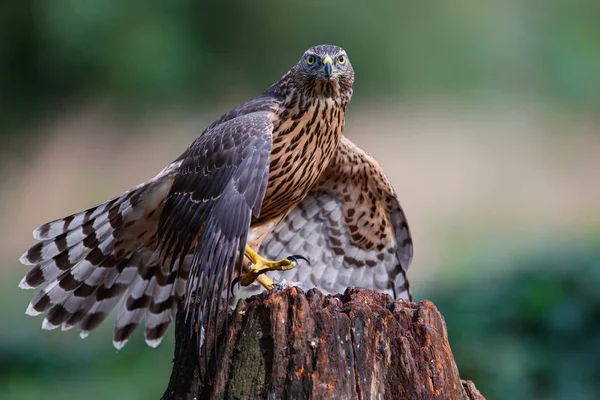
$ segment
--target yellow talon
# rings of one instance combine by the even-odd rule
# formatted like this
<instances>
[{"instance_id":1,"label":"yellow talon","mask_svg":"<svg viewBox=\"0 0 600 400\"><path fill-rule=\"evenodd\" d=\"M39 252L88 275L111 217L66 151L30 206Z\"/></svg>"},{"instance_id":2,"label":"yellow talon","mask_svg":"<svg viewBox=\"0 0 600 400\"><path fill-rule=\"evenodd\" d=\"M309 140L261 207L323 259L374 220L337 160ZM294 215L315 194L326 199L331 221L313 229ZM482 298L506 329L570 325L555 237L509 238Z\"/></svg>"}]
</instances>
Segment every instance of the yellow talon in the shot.
<instances>
[{"instance_id":1,"label":"yellow talon","mask_svg":"<svg viewBox=\"0 0 600 400\"><path fill-rule=\"evenodd\" d=\"M274 281L267 276L263 274L263 275L258 276L256 279L263 287L269 291L273 290L275 284Z\"/></svg>"},{"instance_id":2,"label":"yellow talon","mask_svg":"<svg viewBox=\"0 0 600 400\"><path fill-rule=\"evenodd\" d=\"M300 256L295 256L277 261L270 261L260 256L252 249L247 245L245 251L245 256L250 260L250 264L245 273L240 278L240 284L243 286L247 286L257 280L268 290L272 290L274 283L271 279L263 275L265 272L274 271L284 271L292 269L297 265L295 258L305 259Z\"/></svg>"}]
</instances>

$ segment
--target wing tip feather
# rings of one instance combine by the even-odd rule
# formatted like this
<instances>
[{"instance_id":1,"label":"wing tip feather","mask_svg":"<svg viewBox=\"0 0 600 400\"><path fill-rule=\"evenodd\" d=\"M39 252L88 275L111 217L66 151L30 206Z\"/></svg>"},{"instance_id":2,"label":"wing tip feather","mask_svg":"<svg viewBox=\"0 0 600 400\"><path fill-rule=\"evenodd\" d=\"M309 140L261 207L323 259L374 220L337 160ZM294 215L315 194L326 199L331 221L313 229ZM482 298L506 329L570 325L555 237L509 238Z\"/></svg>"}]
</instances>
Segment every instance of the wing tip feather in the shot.
<instances>
[{"instance_id":1,"label":"wing tip feather","mask_svg":"<svg viewBox=\"0 0 600 400\"><path fill-rule=\"evenodd\" d=\"M156 339L145 339L146 342L149 347L156 348L162 341L163 337Z\"/></svg>"},{"instance_id":2,"label":"wing tip feather","mask_svg":"<svg viewBox=\"0 0 600 400\"><path fill-rule=\"evenodd\" d=\"M74 326L75 325L71 325L65 322L66 323L63 323L61 327L61 331L66 331L71 330Z\"/></svg>"},{"instance_id":3,"label":"wing tip feather","mask_svg":"<svg viewBox=\"0 0 600 400\"><path fill-rule=\"evenodd\" d=\"M42 312L36 310L32 304L30 303L27 308L25 312L26 315L32 316L36 316L42 314Z\"/></svg>"},{"instance_id":4,"label":"wing tip feather","mask_svg":"<svg viewBox=\"0 0 600 400\"><path fill-rule=\"evenodd\" d=\"M32 266L37 265L29 260L28 256L29 250L24 253L23 253L19 259L19 262L24 265L28 266Z\"/></svg>"},{"instance_id":5,"label":"wing tip feather","mask_svg":"<svg viewBox=\"0 0 600 400\"><path fill-rule=\"evenodd\" d=\"M113 340L113 345L117 350L121 350L125 345L128 341L128 339L124 339L126 340L116 341L118 340Z\"/></svg>"},{"instance_id":6,"label":"wing tip feather","mask_svg":"<svg viewBox=\"0 0 600 400\"><path fill-rule=\"evenodd\" d=\"M46 318L45 317L42 323L42 329L45 330L53 330L59 327L59 325L56 325L52 323Z\"/></svg>"},{"instance_id":7,"label":"wing tip feather","mask_svg":"<svg viewBox=\"0 0 600 400\"><path fill-rule=\"evenodd\" d=\"M41 227L36 229L32 232L33 239L40 241L44 239L44 238L41 233Z\"/></svg>"},{"instance_id":8,"label":"wing tip feather","mask_svg":"<svg viewBox=\"0 0 600 400\"><path fill-rule=\"evenodd\" d=\"M28 290L35 289L35 287L31 286L27 281L27 276L24 276L18 285L19 288L21 289Z\"/></svg>"}]
</instances>

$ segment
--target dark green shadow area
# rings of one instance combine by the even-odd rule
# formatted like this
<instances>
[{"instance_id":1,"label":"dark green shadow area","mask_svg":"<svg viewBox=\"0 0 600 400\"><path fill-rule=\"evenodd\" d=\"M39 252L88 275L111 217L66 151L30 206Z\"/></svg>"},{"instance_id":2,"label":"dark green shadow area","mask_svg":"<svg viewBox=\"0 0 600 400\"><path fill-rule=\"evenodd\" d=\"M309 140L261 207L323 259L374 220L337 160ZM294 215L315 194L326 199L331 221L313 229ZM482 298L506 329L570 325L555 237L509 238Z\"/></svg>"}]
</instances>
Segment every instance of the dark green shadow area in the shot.
<instances>
[{"instance_id":1,"label":"dark green shadow area","mask_svg":"<svg viewBox=\"0 0 600 400\"><path fill-rule=\"evenodd\" d=\"M600 247L597 242L581 240L566 244L541 246L524 254L508 257L504 254L484 254L472 260L470 277L451 287L429 288L427 297L435 303L446 319L451 346L462 378L473 380L483 395L490 399L503 399L590 400L600 398Z\"/></svg>"},{"instance_id":2,"label":"dark green shadow area","mask_svg":"<svg viewBox=\"0 0 600 400\"><path fill-rule=\"evenodd\" d=\"M139 328L124 348L118 352L112 345L112 325L114 321L114 313L84 340L79 337L79 331L75 328L68 332L40 330L42 317L31 317L24 314L24 310L33 292L20 290L15 286L21 278L11 274L3 276L0 286L3 297L12 300L3 306L6 315L2 315L3 324L0 328L0 399L32 399L145 399L160 398L167 385L171 371L174 341L172 329L156 349L149 348L144 342L143 330Z\"/></svg>"}]
</instances>

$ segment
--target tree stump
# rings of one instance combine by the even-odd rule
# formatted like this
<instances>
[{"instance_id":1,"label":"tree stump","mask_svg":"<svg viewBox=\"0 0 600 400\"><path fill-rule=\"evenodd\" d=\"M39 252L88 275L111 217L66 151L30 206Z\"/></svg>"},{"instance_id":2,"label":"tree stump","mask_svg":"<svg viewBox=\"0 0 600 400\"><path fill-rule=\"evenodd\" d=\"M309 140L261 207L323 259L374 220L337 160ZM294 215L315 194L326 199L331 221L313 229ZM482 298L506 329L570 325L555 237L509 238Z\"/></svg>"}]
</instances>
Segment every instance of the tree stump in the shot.
<instances>
[{"instance_id":1,"label":"tree stump","mask_svg":"<svg viewBox=\"0 0 600 400\"><path fill-rule=\"evenodd\" d=\"M228 328L218 339L218 361L212 354L205 373L199 374L196 350L196 339L182 312L177 315L175 357L172 375L163 399L456 399L485 400L470 381L461 381L448 341L445 321L432 302L426 301L415 303L393 299L386 295L359 288L349 288L343 295L327 296L314 289L307 292L292 287L265 293L240 301L227 320ZM207 347L211 347L211 335L207 335Z\"/></svg>"}]
</instances>

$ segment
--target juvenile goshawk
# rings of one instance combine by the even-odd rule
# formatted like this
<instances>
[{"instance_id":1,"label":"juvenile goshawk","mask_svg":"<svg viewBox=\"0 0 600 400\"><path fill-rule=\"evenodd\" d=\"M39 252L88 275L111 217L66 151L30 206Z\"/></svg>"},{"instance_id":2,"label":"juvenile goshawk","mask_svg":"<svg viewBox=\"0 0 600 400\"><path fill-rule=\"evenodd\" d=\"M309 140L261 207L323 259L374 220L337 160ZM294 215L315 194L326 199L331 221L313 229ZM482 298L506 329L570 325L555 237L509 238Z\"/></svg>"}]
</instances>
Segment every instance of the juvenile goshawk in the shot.
<instances>
[{"instance_id":1,"label":"juvenile goshawk","mask_svg":"<svg viewBox=\"0 0 600 400\"><path fill-rule=\"evenodd\" d=\"M83 338L103 321L121 299L114 331L114 346L121 349L141 321L145 320L145 339L151 347L159 344L180 305L187 307L201 327L215 319L214 302L228 301L233 280L238 280L248 291L255 280L270 290L274 282L263 273L293 269L302 255L311 261L279 276L305 287L317 287L330 294L352 285L383 291L400 298L411 298L406 274L413 252L410 233L397 197L377 161L342 135L346 107L352 95L354 72L345 51L337 46L321 45L309 49L288 73L261 95L229 111L207 128L180 157L151 179L117 197L85 211L44 224L34 231L34 237L40 241L21 256L21 263L33 266L19 286L26 289L41 288L26 310L29 315L45 314L43 329L80 327Z\"/></svg>"}]
</instances>

